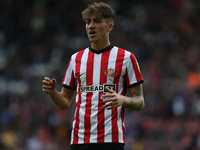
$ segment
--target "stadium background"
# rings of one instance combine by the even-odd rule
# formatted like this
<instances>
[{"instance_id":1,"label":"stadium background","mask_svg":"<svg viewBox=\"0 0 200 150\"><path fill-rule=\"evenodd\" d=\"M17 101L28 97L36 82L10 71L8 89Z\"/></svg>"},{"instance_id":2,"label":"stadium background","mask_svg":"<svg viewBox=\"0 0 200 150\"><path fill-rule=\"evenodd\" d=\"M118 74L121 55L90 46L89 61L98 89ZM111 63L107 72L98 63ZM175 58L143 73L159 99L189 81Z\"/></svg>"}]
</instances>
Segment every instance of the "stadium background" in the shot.
<instances>
[{"instance_id":1,"label":"stadium background","mask_svg":"<svg viewBox=\"0 0 200 150\"><path fill-rule=\"evenodd\" d=\"M131 112L126 110L125 118L126 130L126 141L125 150L200 150L200 74L200 0L104 0L112 6L116 14L116 23L114 29L111 33L111 44L124 48L134 53L139 61L141 71L145 81L144 88L144 93L146 104L145 108L140 112ZM61 82L71 54L84 48L90 45L86 35L84 24L81 17L81 12L92 0L0 0L0 150L68 150L70 137L71 123L73 118L74 104L67 111L62 111L55 107L46 94L42 92L42 80L44 76L55 77L58 82L58 91L62 87Z\"/></svg>"}]
</instances>

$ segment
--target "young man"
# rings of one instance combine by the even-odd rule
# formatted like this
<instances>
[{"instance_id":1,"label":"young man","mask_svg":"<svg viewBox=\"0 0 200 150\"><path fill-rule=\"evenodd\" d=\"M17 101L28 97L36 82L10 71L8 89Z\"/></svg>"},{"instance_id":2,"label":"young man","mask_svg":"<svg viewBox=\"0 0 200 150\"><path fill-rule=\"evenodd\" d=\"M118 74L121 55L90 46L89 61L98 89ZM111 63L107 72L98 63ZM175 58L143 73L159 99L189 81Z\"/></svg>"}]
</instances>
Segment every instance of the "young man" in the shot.
<instances>
[{"instance_id":1,"label":"young man","mask_svg":"<svg viewBox=\"0 0 200 150\"><path fill-rule=\"evenodd\" d=\"M125 129L124 128L124 108L134 111L139 111L143 109L144 105L143 91L142 87L143 79L140 73L137 61L133 54L123 49L117 47L110 44L109 38L109 34L112 30L114 26L114 19L115 17L114 12L110 6L102 2L98 3L94 2L85 9L82 13L83 19L86 23L86 29L88 37L91 43L91 47L87 48L76 53L70 59L63 81L63 87L60 93L56 89L56 80L45 77L43 81L43 91L48 94L56 106L63 110L68 109L76 92L76 109L74 114L73 127L71 135L71 150L123 150L125 141L124 140ZM125 96L127 87L130 90L131 97Z\"/></svg>"}]
</instances>

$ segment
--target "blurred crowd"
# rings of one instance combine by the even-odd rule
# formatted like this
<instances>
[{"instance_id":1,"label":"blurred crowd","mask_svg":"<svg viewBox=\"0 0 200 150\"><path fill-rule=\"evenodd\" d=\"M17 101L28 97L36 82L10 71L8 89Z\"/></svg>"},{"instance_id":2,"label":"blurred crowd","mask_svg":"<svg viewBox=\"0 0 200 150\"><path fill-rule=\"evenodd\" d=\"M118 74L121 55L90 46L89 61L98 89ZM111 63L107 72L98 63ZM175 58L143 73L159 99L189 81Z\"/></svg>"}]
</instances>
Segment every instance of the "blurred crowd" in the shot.
<instances>
[{"instance_id":1,"label":"blurred crowd","mask_svg":"<svg viewBox=\"0 0 200 150\"><path fill-rule=\"evenodd\" d=\"M144 94L146 106L142 111L138 112L125 111L126 140L125 150L200 150L200 0L195 0L103 0L111 5L115 12L116 16L116 24L110 36L112 44L130 51L134 53L139 63L141 72L145 81L144 85ZM52 103L47 94L43 93L42 88L42 79L46 76L54 78L58 81L57 90L62 88L62 80L70 57L73 53L90 46L85 30L85 25L82 19L81 12L93 0L0 0L0 150L69 150L70 135L75 103L67 110L61 111Z\"/></svg>"}]
</instances>

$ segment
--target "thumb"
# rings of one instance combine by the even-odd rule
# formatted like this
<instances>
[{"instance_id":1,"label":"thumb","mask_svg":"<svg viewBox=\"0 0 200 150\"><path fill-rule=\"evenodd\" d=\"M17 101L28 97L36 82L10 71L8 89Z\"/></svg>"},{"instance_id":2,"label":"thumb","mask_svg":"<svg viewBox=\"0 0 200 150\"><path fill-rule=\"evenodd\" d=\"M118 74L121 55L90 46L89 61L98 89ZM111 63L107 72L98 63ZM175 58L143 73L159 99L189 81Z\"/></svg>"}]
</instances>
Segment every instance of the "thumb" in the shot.
<instances>
[{"instance_id":1,"label":"thumb","mask_svg":"<svg viewBox=\"0 0 200 150\"><path fill-rule=\"evenodd\" d=\"M53 78L52 81L53 86L56 87L57 82L56 79Z\"/></svg>"}]
</instances>

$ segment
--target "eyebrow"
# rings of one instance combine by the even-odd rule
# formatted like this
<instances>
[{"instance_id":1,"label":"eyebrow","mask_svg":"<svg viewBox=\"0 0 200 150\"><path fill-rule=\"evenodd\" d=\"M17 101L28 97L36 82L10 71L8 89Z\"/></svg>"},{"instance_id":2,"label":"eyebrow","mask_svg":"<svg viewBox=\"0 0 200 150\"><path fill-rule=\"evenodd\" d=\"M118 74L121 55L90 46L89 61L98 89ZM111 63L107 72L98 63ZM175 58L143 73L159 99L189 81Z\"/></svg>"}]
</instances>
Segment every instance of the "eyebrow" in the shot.
<instances>
[{"instance_id":1,"label":"eyebrow","mask_svg":"<svg viewBox=\"0 0 200 150\"><path fill-rule=\"evenodd\" d=\"M91 18L87 18L84 20L88 21L86 20L102 20L102 17L95 17L97 18L89 19Z\"/></svg>"}]
</instances>

